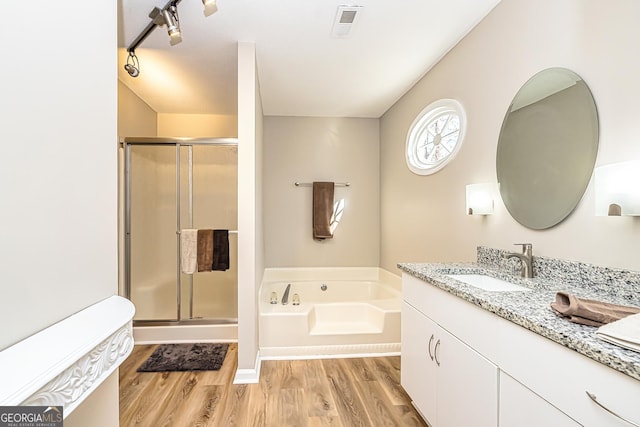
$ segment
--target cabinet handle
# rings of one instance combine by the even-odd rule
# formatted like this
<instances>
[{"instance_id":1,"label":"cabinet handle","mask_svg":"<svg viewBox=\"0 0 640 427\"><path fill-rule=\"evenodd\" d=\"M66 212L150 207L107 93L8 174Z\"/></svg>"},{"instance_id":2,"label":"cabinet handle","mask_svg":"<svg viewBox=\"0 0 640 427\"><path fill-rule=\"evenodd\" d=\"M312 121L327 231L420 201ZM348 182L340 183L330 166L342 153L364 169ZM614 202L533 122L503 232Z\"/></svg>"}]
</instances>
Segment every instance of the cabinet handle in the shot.
<instances>
[{"instance_id":1,"label":"cabinet handle","mask_svg":"<svg viewBox=\"0 0 640 427\"><path fill-rule=\"evenodd\" d=\"M597 400L596 396L588 391L585 391L589 398L595 403L609 413L614 416L631 425L638 427L640 427L640 424L635 423L619 415L608 408L601 403L597 401Z\"/></svg>"},{"instance_id":2,"label":"cabinet handle","mask_svg":"<svg viewBox=\"0 0 640 427\"><path fill-rule=\"evenodd\" d=\"M439 338L435 345L434 350L435 362L436 362L439 367L440 365L440 363L438 359L438 349L440 345L440 340Z\"/></svg>"},{"instance_id":3,"label":"cabinet handle","mask_svg":"<svg viewBox=\"0 0 640 427\"><path fill-rule=\"evenodd\" d=\"M430 358L433 362L434 358L434 357L431 350L431 346L432 342L434 339L434 335L432 334L429 341L428 346L428 350Z\"/></svg>"}]
</instances>

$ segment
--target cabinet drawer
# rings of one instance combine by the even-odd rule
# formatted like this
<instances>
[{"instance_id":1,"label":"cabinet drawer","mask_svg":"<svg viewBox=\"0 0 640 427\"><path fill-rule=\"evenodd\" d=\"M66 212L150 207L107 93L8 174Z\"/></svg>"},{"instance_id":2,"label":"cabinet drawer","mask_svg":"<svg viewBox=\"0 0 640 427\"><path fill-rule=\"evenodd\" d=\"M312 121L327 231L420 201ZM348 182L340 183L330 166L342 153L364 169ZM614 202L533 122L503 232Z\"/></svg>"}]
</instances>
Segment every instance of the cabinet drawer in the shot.
<instances>
[{"instance_id":1,"label":"cabinet drawer","mask_svg":"<svg viewBox=\"0 0 640 427\"><path fill-rule=\"evenodd\" d=\"M460 298L421 280L403 273L402 280L402 287L403 299L434 321L444 329L490 360L494 359L498 346L496 330L498 323L501 319L497 316Z\"/></svg>"},{"instance_id":2,"label":"cabinet drawer","mask_svg":"<svg viewBox=\"0 0 640 427\"><path fill-rule=\"evenodd\" d=\"M587 391L593 393L599 401L611 410L635 423L640 423L640 382L569 349L503 319L500 319L499 332L502 348L497 363L501 369L532 390L537 394L585 426L597 426L628 427L629 425L610 414L593 402L587 395Z\"/></svg>"},{"instance_id":3,"label":"cabinet drawer","mask_svg":"<svg viewBox=\"0 0 640 427\"><path fill-rule=\"evenodd\" d=\"M418 310L424 314L430 313L436 308L436 301L434 301L433 292L434 286L412 276L403 273L402 278L402 298Z\"/></svg>"}]
</instances>

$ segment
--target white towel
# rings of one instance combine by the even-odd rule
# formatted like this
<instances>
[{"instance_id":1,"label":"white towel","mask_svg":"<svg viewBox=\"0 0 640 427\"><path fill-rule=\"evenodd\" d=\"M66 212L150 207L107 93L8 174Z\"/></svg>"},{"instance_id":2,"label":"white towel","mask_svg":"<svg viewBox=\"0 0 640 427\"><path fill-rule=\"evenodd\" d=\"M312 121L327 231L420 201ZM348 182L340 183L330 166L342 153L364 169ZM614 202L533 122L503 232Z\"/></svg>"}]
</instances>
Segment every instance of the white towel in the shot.
<instances>
[{"instance_id":1,"label":"white towel","mask_svg":"<svg viewBox=\"0 0 640 427\"><path fill-rule=\"evenodd\" d=\"M192 274L196 272L197 268L197 229L181 229L181 271L185 274Z\"/></svg>"},{"instance_id":2,"label":"white towel","mask_svg":"<svg viewBox=\"0 0 640 427\"><path fill-rule=\"evenodd\" d=\"M635 351L640 352L640 314L634 314L613 322L601 326L596 332L596 336L601 339L610 343Z\"/></svg>"}]
</instances>

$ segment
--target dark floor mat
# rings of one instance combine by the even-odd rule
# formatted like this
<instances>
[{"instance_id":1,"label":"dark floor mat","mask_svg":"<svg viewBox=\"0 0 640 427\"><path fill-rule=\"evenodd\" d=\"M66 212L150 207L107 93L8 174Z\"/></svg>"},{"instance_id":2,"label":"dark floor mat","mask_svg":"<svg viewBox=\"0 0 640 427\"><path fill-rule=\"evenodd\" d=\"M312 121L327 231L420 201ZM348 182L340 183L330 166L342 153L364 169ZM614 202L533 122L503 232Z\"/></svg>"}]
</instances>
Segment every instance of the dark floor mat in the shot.
<instances>
[{"instance_id":1,"label":"dark floor mat","mask_svg":"<svg viewBox=\"0 0 640 427\"><path fill-rule=\"evenodd\" d=\"M219 370L224 360L228 348L228 344L210 343L202 343L198 344L161 344L146 361L136 370L139 372L192 371Z\"/></svg>"}]
</instances>

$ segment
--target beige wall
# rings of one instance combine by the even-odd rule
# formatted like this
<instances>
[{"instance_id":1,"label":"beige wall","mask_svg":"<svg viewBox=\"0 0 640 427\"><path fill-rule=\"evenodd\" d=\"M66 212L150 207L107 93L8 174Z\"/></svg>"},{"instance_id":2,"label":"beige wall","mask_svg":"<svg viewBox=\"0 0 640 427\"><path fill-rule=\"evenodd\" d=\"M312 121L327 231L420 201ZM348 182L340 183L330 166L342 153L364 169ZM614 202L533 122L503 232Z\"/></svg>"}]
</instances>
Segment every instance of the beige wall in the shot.
<instances>
[{"instance_id":1,"label":"beige wall","mask_svg":"<svg viewBox=\"0 0 640 427\"><path fill-rule=\"evenodd\" d=\"M119 80L118 82L118 133L120 137L144 136L183 137L198 138L203 137L226 138L237 138L237 115L189 114L180 114L158 113Z\"/></svg>"},{"instance_id":2,"label":"beige wall","mask_svg":"<svg viewBox=\"0 0 640 427\"><path fill-rule=\"evenodd\" d=\"M118 135L121 137L144 137L157 135L158 120L157 113L147 104L126 86L122 82L118 80Z\"/></svg>"},{"instance_id":3,"label":"beige wall","mask_svg":"<svg viewBox=\"0 0 640 427\"><path fill-rule=\"evenodd\" d=\"M265 117L265 162L264 179L265 201L265 254L267 267L358 266L379 266L379 121L375 119L333 118ZM336 186L334 199L345 198L344 214L332 240L317 241L312 238L312 188L293 186L296 181L303 182L324 181L349 182L352 186L345 188Z\"/></svg>"},{"instance_id":4,"label":"beige wall","mask_svg":"<svg viewBox=\"0 0 640 427\"><path fill-rule=\"evenodd\" d=\"M176 114L158 113L158 120L157 135L161 136L176 137L187 137L196 138L203 137L226 138L236 138L238 134L238 117L235 115L192 114Z\"/></svg>"},{"instance_id":5,"label":"beige wall","mask_svg":"<svg viewBox=\"0 0 640 427\"><path fill-rule=\"evenodd\" d=\"M2 164L0 168L0 193L2 197L0 213L0 277L0 308L4 321L0 338L1 350L117 292L117 82L116 75L117 3L110 0L93 1L71 0L62 3L40 2L35 13L34 4L27 2L6 2L2 10L10 18L4 23L3 32L17 36L15 42L2 43L3 56L18 66L0 66L0 130L3 142ZM117 377L115 381L106 380L102 391L110 398L109 402L98 402L98 408L108 408L109 414L99 426L118 426ZM80 52L81 73L71 70L74 54L69 52ZM92 425L92 419L85 419L84 425ZM64 22L66 30L60 31L60 22ZM27 364L14 369L31 369Z\"/></svg>"},{"instance_id":6,"label":"beige wall","mask_svg":"<svg viewBox=\"0 0 640 427\"><path fill-rule=\"evenodd\" d=\"M549 230L535 231L521 226L509 216L502 202L498 200L495 214L487 217L466 216L464 212L465 185L471 183L496 182L495 159L498 136L504 115L514 95L526 80L540 70L550 67L565 67L573 70L583 78L592 90L600 115L600 143L597 165L640 158L640 145L635 142L639 131L640 106L635 95L640 92L640 58L635 54L640 33L637 18L640 14L640 3L634 0L614 0L606 2L591 0L503 0L494 11L381 118L381 234L381 266L393 271L397 262L474 260L476 245L515 249L513 242L532 241L535 254L640 270L640 245L638 221L631 217L614 218L594 216L593 181L573 214L561 224ZM445 97L456 98L465 106L468 120L465 142L456 159L441 171L432 176L416 176L405 166L404 151L407 129L420 110L432 101Z\"/></svg>"}]
</instances>

